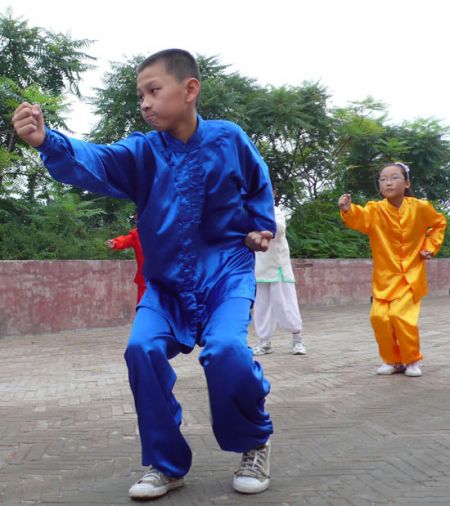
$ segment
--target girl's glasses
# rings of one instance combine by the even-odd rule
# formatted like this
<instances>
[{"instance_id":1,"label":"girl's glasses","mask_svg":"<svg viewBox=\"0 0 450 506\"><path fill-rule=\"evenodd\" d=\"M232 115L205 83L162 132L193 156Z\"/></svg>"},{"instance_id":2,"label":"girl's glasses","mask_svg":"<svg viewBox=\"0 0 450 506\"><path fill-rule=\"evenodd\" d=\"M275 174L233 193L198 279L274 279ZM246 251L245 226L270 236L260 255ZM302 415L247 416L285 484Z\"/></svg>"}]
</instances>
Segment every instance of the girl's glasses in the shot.
<instances>
[{"instance_id":1,"label":"girl's glasses","mask_svg":"<svg viewBox=\"0 0 450 506\"><path fill-rule=\"evenodd\" d=\"M383 176L378 179L378 182L381 184L385 184L389 181L391 181L393 183L397 183L402 180L404 180L405 179L400 176L395 175L391 177Z\"/></svg>"}]
</instances>

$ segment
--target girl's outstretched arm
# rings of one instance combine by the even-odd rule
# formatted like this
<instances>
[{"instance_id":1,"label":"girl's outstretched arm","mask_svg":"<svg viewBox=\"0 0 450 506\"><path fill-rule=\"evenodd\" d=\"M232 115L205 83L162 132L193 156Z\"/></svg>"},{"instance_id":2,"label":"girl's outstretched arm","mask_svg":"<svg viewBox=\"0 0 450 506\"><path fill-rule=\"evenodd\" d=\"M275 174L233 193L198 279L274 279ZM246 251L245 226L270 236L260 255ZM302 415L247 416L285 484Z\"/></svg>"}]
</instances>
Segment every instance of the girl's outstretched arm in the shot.
<instances>
[{"instance_id":1,"label":"girl's outstretched arm","mask_svg":"<svg viewBox=\"0 0 450 506\"><path fill-rule=\"evenodd\" d=\"M340 208L342 218L346 226L365 234L368 234L370 229L370 222L371 222L369 209L368 205L364 208L358 205L353 204L351 200L351 194L347 193L342 195L338 200L338 204Z\"/></svg>"}]
</instances>

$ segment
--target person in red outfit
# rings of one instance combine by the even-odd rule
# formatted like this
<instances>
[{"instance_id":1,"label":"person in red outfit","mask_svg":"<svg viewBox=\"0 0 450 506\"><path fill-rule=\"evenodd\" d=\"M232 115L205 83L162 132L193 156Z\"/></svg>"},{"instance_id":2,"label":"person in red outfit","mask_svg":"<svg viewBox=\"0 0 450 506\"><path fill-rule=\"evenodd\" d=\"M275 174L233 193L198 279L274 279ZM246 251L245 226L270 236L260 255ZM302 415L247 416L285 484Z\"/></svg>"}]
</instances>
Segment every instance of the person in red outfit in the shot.
<instances>
[{"instance_id":1,"label":"person in red outfit","mask_svg":"<svg viewBox=\"0 0 450 506\"><path fill-rule=\"evenodd\" d=\"M136 274L134 280L138 287L137 304L139 303L146 289L145 280L142 271L144 262L144 258L141 244L136 226L126 235L119 236L115 238L107 240L106 244L109 248L117 250L132 248L134 249L137 266Z\"/></svg>"}]
</instances>

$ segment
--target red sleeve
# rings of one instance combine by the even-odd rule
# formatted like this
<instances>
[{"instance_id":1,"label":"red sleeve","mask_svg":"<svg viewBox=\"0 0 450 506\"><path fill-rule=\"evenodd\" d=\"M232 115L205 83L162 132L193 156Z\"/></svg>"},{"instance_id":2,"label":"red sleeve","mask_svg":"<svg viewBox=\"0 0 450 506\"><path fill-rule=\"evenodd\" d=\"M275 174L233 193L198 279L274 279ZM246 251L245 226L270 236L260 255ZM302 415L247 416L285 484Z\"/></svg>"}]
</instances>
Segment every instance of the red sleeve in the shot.
<instances>
[{"instance_id":1,"label":"red sleeve","mask_svg":"<svg viewBox=\"0 0 450 506\"><path fill-rule=\"evenodd\" d=\"M127 235L119 236L113 239L113 243L115 251L116 250L120 250L134 247L135 245L135 237L132 230Z\"/></svg>"}]
</instances>

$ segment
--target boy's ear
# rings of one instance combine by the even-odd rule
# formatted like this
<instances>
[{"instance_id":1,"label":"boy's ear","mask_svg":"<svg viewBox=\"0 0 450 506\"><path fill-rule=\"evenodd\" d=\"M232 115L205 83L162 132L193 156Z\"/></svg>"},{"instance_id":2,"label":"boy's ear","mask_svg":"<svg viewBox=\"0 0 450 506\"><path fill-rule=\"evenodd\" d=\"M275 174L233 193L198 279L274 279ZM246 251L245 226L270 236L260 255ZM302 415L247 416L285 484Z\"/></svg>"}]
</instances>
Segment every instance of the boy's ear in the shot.
<instances>
[{"instance_id":1,"label":"boy's ear","mask_svg":"<svg viewBox=\"0 0 450 506\"><path fill-rule=\"evenodd\" d=\"M196 79L192 77L187 80L185 85L186 93L186 101L189 102L193 102L195 103L200 92L200 88L201 88L200 82Z\"/></svg>"}]
</instances>

